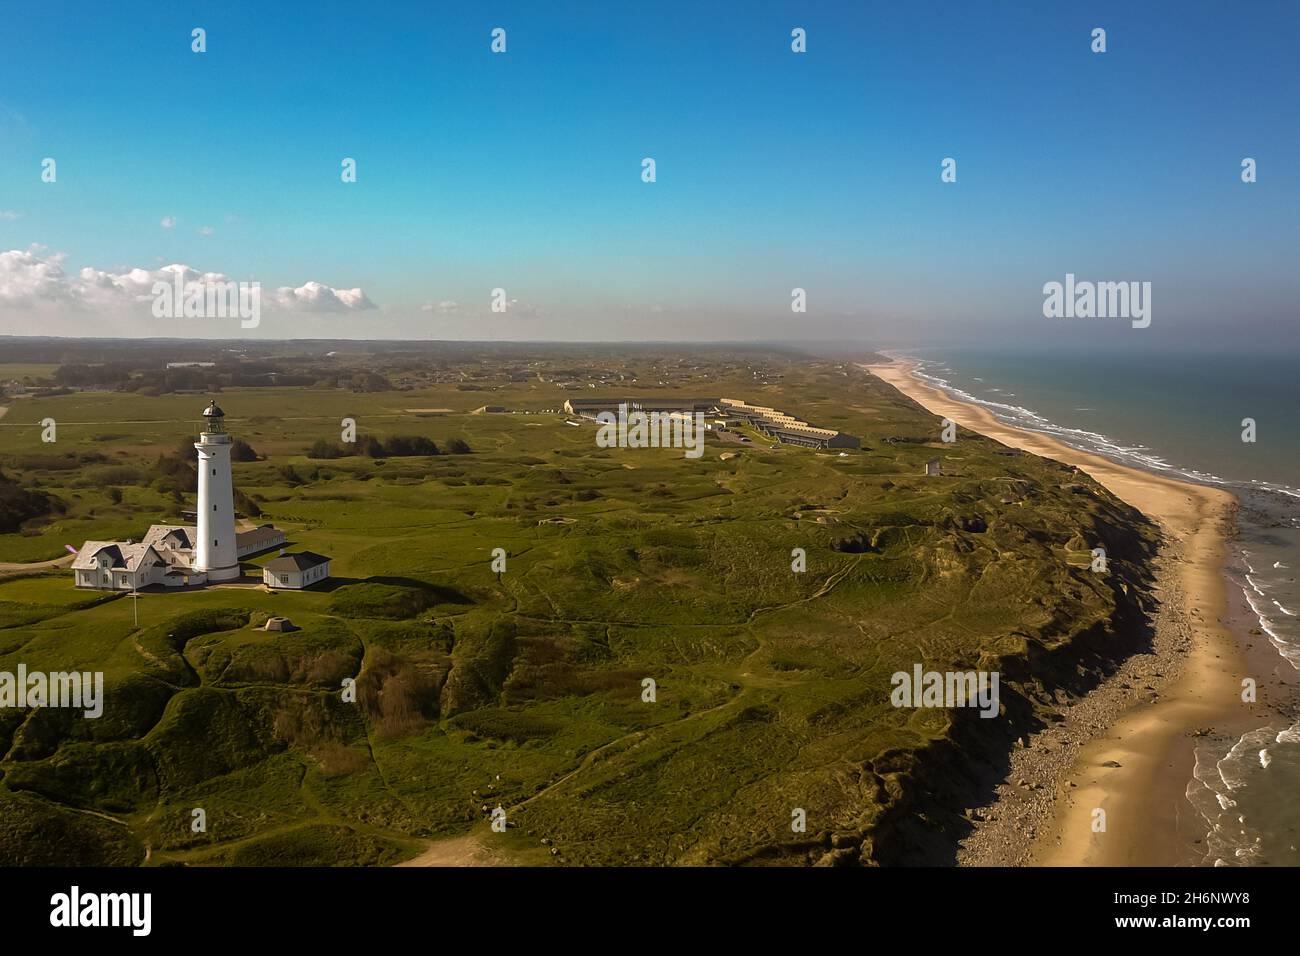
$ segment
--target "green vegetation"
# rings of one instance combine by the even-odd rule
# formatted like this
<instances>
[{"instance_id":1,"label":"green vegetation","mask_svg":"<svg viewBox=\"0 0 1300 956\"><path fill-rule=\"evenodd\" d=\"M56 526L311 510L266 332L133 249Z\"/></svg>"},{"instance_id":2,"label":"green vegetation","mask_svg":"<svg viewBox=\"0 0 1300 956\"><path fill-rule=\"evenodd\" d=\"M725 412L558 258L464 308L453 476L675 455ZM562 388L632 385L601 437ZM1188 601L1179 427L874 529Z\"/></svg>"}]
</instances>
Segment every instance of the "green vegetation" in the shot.
<instances>
[{"instance_id":1,"label":"green vegetation","mask_svg":"<svg viewBox=\"0 0 1300 956\"><path fill-rule=\"evenodd\" d=\"M610 354L561 359L523 352L482 354L442 380L394 391L354 392L349 385L227 388L220 398L230 431L260 452L233 465L241 500L287 531L291 546L333 556L333 579L302 593L230 587L142 594L135 626L131 597L76 591L67 570L0 581L0 669L103 670L105 716L91 721L74 711L0 711L0 863L385 864L416 854L429 840L475 832L514 859L553 863L815 862L835 843L855 858L889 860L906 838L895 822L902 809L926 806L940 765L961 774L961 758L1054 706L1056 695L1128 648L1118 632L1140 610L1153 529L1085 475L963 432L954 446L940 443L938 421L853 365L780 356ZM0 430L0 458L19 489L63 502L63 512L40 509L0 537L0 562L52 559L86 538L133 537L194 501L186 456L204 398L123 391L14 399ZM593 426L569 427L559 406L590 379L606 394L653 391L617 379L672 382L674 394L742 396L863 437L863 451L838 452L709 441L699 461L672 450L598 449ZM970 721L965 713L892 708L889 675L919 662L927 669L1000 669L1009 721ZM308 456L309 449L336 445L346 416L385 446L414 436L460 454ZM1076 555L1105 546L1112 573L1095 576ZM485 808L506 807L510 833L487 832ZM48 415L60 422L58 445L42 445L37 422ZM470 415L485 391L514 414ZM290 618L299 630L279 634L258 628L271 615ZM418 374L393 361L374 370L398 382ZM808 833L790 832L793 807L807 810ZM943 477L921 477L925 460L942 457ZM792 572L792 549L806 550L807 571ZM191 830L194 809L206 812L206 833ZM490 568L496 548L508 555L504 574ZM355 702L343 698L344 679L355 678Z\"/></svg>"},{"instance_id":2,"label":"green vegetation","mask_svg":"<svg viewBox=\"0 0 1300 956\"><path fill-rule=\"evenodd\" d=\"M62 503L48 494L24 489L17 481L0 472L0 534L18 532L24 523L32 519L47 516L60 510Z\"/></svg>"},{"instance_id":3,"label":"green vegetation","mask_svg":"<svg viewBox=\"0 0 1300 956\"><path fill-rule=\"evenodd\" d=\"M424 436L394 436L384 441L372 435L359 435L352 447L319 439L308 450L307 457L314 459L333 459L358 455L375 458L429 456L442 454L436 442Z\"/></svg>"}]
</instances>

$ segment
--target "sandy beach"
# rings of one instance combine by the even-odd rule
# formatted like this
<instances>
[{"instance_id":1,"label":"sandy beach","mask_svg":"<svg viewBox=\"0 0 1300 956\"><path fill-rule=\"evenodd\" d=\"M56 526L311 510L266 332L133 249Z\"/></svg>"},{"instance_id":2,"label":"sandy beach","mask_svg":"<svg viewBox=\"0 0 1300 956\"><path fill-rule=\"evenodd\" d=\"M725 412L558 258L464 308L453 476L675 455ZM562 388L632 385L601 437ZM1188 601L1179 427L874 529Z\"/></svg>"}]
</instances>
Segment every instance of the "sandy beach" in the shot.
<instances>
[{"instance_id":1,"label":"sandy beach","mask_svg":"<svg viewBox=\"0 0 1300 956\"><path fill-rule=\"evenodd\" d=\"M862 366L930 411L1012 447L1076 466L1160 525L1166 538L1156 570L1161 606L1152 653L1140 655L1072 708L1065 726L1050 727L1012 755L1012 772L992 804L971 814L976 831L958 856L965 865L1002 864L1150 866L1187 865L1202 862L1204 825L1185 798L1198 735L1245 729L1267 711L1241 702L1242 677L1259 675L1272 648L1254 648L1261 658L1248 661L1247 644L1229 625L1247 620L1231 603L1224 568L1237 500L1230 493L1129 468L1042 435L1002 424L986 409L958 401L911 374L912 363L902 359L888 365ZM1093 832L1094 809L1105 810L1105 832Z\"/></svg>"}]
</instances>

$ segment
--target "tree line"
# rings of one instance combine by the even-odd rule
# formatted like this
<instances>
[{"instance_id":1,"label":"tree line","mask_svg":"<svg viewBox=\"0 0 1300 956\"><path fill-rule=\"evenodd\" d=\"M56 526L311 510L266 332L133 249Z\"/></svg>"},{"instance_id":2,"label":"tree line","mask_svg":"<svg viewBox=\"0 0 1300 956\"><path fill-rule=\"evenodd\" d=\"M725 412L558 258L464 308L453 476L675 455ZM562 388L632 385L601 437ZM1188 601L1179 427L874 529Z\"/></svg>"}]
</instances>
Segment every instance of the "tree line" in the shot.
<instances>
[{"instance_id":1,"label":"tree line","mask_svg":"<svg viewBox=\"0 0 1300 956\"><path fill-rule=\"evenodd\" d=\"M426 456L436 456L444 453L435 441L425 436L394 436L382 440L374 436L360 436L350 446L319 438L307 451L307 458L325 460L356 456L375 458ZM446 454L469 454L473 450L463 438L453 438L446 443Z\"/></svg>"}]
</instances>

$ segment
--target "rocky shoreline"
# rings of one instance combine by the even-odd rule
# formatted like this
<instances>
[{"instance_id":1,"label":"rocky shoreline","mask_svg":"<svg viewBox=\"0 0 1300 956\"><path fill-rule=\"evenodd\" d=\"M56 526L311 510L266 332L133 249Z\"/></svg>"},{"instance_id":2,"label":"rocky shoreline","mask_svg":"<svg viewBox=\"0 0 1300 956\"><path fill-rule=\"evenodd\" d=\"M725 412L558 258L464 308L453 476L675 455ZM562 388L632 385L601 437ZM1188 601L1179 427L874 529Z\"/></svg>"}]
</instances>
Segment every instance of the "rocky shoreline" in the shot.
<instances>
[{"instance_id":1,"label":"rocky shoreline","mask_svg":"<svg viewBox=\"0 0 1300 956\"><path fill-rule=\"evenodd\" d=\"M1079 467L1161 529L1159 550L1148 565L1153 578L1144 590L1157 604L1146 606L1140 643L1096 648L1103 680L1083 687L1068 679L1037 701L1049 723L1032 725L1004 761L989 753L984 771L993 779L967 806L961 828L954 835L955 861L963 865L1151 866L1195 865L1205 861L1207 823L1186 798L1199 744L1231 743L1227 735L1259 727L1288 706L1271 694L1257 702L1242 700L1243 680L1257 676L1273 688L1278 655L1251 634L1255 621L1238 607L1227 575L1240 501L1229 491L1135 468L998 420L986 407L965 403L913 375L911 362L899 360L866 368L931 411L1012 447ZM1119 636L1137 636L1133 621L1117 622Z\"/></svg>"},{"instance_id":2,"label":"rocky shoreline","mask_svg":"<svg viewBox=\"0 0 1300 956\"><path fill-rule=\"evenodd\" d=\"M1193 622L1189 619L1174 576L1165 572L1183 557L1177 544L1166 541L1156 562L1159 605L1153 617L1151 649L1135 651L1110 675L1084 696L1061 697L1058 702L1062 719L1048 724L1016 744L1010 756L1010 768L1006 779L997 786L993 800L965 812L973 831L958 845L957 864L964 866L1017 866L1030 864L1034 841L1054 818L1056 804L1078 785L1070 777L1082 746L1106 733L1119 715L1137 703L1157 703L1165 686L1176 679L1191 648Z\"/></svg>"}]
</instances>

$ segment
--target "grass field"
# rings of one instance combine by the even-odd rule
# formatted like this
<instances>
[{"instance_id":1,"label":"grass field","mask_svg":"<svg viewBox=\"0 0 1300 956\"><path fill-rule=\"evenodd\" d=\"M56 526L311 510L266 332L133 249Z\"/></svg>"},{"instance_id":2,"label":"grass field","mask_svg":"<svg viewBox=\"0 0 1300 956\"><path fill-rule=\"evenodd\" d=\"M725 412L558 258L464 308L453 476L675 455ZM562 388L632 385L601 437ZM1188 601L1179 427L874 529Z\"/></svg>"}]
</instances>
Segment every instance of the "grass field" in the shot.
<instances>
[{"instance_id":1,"label":"grass field","mask_svg":"<svg viewBox=\"0 0 1300 956\"><path fill-rule=\"evenodd\" d=\"M14 381L26 385L50 379L59 366L57 364L49 363L0 362L0 382Z\"/></svg>"},{"instance_id":2,"label":"grass field","mask_svg":"<svg viewBox=\"0 0 1300 956\"><path fill-rule=\"evenodd\" d=\"M0 710L0 863L387 864L413 855L430 840L474 830L516 860L562 864L812 863L827 854L832 834L866 861L881 823L917 786L912 767L955 734L952 712L892 708L889 677L895 670L1002 669L1025 701L1051 702L1044 662L1084 637L1106 632L1141 591L1153 530L1088 477L1039 458L997 454L1001 446L965 432L944 446L936 419L850 364L777 358L763 385L734 365L702 369L686 393L745 398L863 437L863 450L846 453L712 442L696 462L673 450L598 449L592 426L568 427L558 410L568 393L548 381L499 379L488 393L447 386L360 394L325 388L232 389L219 396L230 430L265 458L235 465L235 484L300 548L333 556L333 580L300 594L231 587L140 596L136 627L131 598L74 590L70 571L0 580L0 669L104 671L106 708L98 721L56 709ZM57 558L87 538L137 537L180 505L153 471L155 460L197 434L202 396L77 393L15 402L0 425L0 469L26 486L59 498L66 509L0 538L0 563ZM414 458L309 460L304 451L319 438L337 443L345 416L365 435L465 439L473 452ZM1093 575L1077 555L1106 546L1112 573ZM287 616L301 629L284 635L254 629L269 615ZM505 807L510 831L490 833L484 809ZM39 421L56 419L58 442L41 443ZM807 811L807 834L790 830L793 809ZM921 476L930 457L942 458L943 477ZM503 575L489 568L495 548L509 554ZM793 548L806 549L807 571L792 572ZM357 702L343 700L343 679L356 678ZM513 413L469 415L487 402ZM205 812L206 832L192 831L194 810ZM643 700L644 679L655 681L655 701Z\"/></svg>"}]
</instances>

